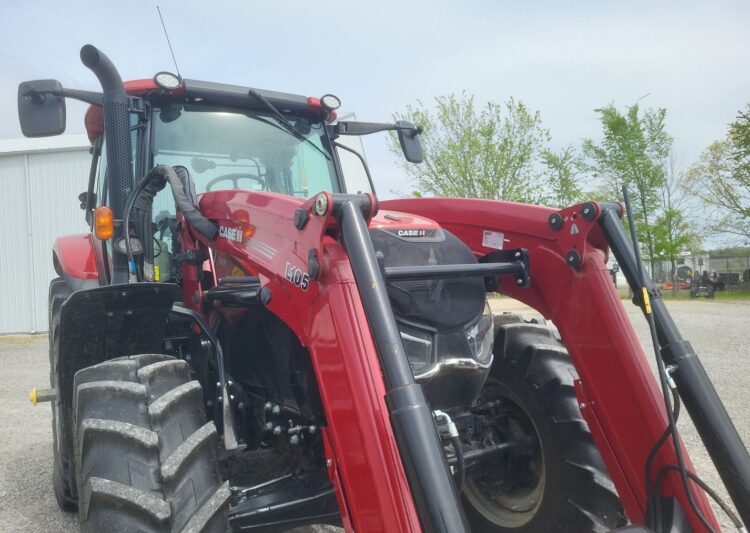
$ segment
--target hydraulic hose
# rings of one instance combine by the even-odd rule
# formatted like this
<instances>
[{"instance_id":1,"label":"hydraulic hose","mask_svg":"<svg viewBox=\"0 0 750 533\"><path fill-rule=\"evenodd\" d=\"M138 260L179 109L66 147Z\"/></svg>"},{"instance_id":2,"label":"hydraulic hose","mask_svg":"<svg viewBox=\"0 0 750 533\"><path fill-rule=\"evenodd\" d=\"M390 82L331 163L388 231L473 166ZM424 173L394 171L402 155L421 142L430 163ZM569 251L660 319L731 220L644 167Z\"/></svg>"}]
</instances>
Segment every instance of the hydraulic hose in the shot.
<instances>
[{"instance_id":1,"label":"hydraulic hose","mask_svg":"<svg viewBox=\"0 0 750 533\"><path fill-rule=\"evenodd\" d=\"M461 495L465 479L465 460L462 446L459 437L456 436L451 438L451 442L455 450L456 456L456 471L454 475L454 480L457 492Z\"/></svg>"},{"instance_id":2,"label":"hydraulic hose","mask_svg":"<svg viewBox=\"0 0 750 533\"><path fill-rule=\"evenodd\" d=\"M141 179L136 187L127 199L123 226L128 227L130 222L130 217L133 206L137 204L140 210L150 212L150 205L156 193L164 187L166 182L170 185L177 209L181 212L191 227L209 241L213 241L218 233L218 226L207 218L203 216L188 197L182 182L173 167L165 165L158 165L153 168ZM128 264L135 264L129 236L126 232L125 240ZM140 278L136 268L134 273ZM139 198L145 193L145 197Z\"/></svg>"}]
</instances>

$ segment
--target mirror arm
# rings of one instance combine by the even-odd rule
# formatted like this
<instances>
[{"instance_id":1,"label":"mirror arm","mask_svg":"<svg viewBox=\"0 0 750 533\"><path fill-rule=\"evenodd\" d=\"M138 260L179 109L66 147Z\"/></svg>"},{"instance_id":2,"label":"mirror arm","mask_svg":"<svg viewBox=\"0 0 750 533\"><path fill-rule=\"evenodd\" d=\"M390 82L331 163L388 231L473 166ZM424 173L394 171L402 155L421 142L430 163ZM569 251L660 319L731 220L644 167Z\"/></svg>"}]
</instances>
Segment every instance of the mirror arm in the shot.
<instances>
[{"instance_id":1,"label":"mirror arm","mask_svg":"<svg viewBox=\"0 0 750 533\"><path fill-rule=\"evenodd\" d=\"M345 135L356 135L358 136L371 134L384 131L396 131L401 130L408 131L415 135L422 133L422 127L416 127L415 128L400 126L396 124L357 122L346 122L342 121L337 123L334 127L334 136Z\"/></svg>"},{"instance_id":2,"label":"mirror arm","mask_svg":"<svg viewBox=\"0 0 750 533\"><path fill-rule=\"evenodd\" d=\"M94 105L101 106L103 105L103 94L95 92L89 91L70 89L64 89L61 91L57 91L57 95L70 98Z\"/></svg>"},{"instance_id":3,"label":"mirror arm","mask_svg":"<svg viewBox=\"0 0 750 533\"><path fill-rule=\"evenodd\" d=\"M411 137L414 137L423 133L423 129L421 126L411 127L395 125L394 130L400 130L404 131L409 132Z\"/></svg>"},{"instance_id":4,"label":"mirror arm","mask_svg":"<svg viewBox=\"0 0 750 533\"><path fill-rule=\"evenodd\" d=\"M38 91L31 90L24 93L24 96L31 96L34 101L38 101L41 97L41 102L46 94L74 99L94 105L103 106L103 97L102 93L71 89L62 89L60 90Z\"/></svg>"},{"instance_id":5,"label":"mirror arm","mask_svg":"<svg viewBox=\"0 0 750 533\"><path fill-rule=\"evenodd\" d=\"M104 103L104 98L102 93L90 91L70 89L63 89L54 91L30 91L25 94L32 96L48 94L74 99L92 105L103 107ZM129 111L135 113L144 113L145 109L144 104L144 100L140 97L128 95ZM144 127L144 125L139 125L135 128Z\"/></svg>"},{"instance_id":6,"label":"mirror arm","mask_svg":"<svg viewBox=\"0 0 750 533\"><path fill-rule=\"evenodd\" d=\"M375 195L376 193L373 181L370 173L369 168L364 158L360 153L355 150L351 148L336 142L334 142L334 146L349 152L353 154L358 157L362 164L366 174L371 190L372 194Z\"/></svg>"}]
</instances>

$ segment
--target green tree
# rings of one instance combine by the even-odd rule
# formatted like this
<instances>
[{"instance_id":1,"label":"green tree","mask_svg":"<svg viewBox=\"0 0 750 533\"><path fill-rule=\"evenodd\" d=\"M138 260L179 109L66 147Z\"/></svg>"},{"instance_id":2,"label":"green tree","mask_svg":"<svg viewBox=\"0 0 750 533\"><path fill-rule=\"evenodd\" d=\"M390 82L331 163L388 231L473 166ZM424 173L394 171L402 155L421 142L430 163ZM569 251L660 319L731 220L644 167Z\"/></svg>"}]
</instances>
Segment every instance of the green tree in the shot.
<instances>
[{"instance_id":1,"label":"green tree","mask_svg":"<svg viewBox=\"0 0 750 533\"><path fill-rule=\"evenodd\" d=\"M580 185L581 176L586 167L582 158L571 145L558 152L550 150L543 150L541 156L546 169L547 186L549 191L543 201L548 206L563 208L581 202L584 195Z\"/></svg>"},{"instance_id":2,"label":"green tree","mask_svg":"<svg viewBox=\"0 0 750 533\"><path fill-rule=\"evenodd\" d=\"M405 113L395 115L396 120L407 120L423 127L424 162L420 165L402 164L404 171L413 181L419 195L455 196L526 202L539 201L542 184L538 172L542 151L549 138L549 132L542 127L539 113L529 109L522 102L511 99L503 104L489 102L481 108L476 107L473 96L462 95L437 96L434 109L429 109L420 101L416 107L408 106ZM390 139L390 150L403 162L398 143L393 135Z\"/></svg>"},{"instance_id":3,"label":"green tree","mask_svg":"<svg viewBox=\"0 0 750 533\"><path fill-rule=\"evenodd\" d=\"M694 226L686 215L686 210L688 197L685 193L684 176L677 172L674 159L670 159L669 170L659 191L660 211L653 224L654 252L658 258L668 261L670 265L670 279L672 283L672 292L676 296L679 289L676 280L677 260L683 252L689 251L700 246L700 238Z\"/></svg>"},{"instance_id":4,"label":"green tree","mask_svg":"<svg viewBox=\"0 0 750 533\"><path fill-rule=\"evenodd\" d=\"M701 155L699 160L691 166L688 172L688 185L693 194L700 199L707 208L705 216L707 229L715 233L733 235L750 240L750 172L742 159L740 142L730 134L729 138L712 143Z\"/></svg>"},{"instance_id":5,"label":"green tree","mask_svg":"<svg viewBox=\"0 0 750 533\"><path fill-rule=\"evenodd\" d=\"M672 138L666 133L665 126L666 109L640 111L638 104L628 107L623 114L612 104L595 110L599 115L604 135L600 145L589 139L584 141L583 148L584 153L591 163L590 168L595 176L602 177L613 195L618 196L620 187L623 183L635 192L633 209L638 232L645 237L646 254L651 265L652 277L655 271L655 253L653 229L654 214L660 205L658 192L664 181L664 168L671 150Z\"/></svg>"},{"instance_id":6,"label":"green tree","mask_svg":"<svg viewBox=\"0 0 750 533\"><path fill-rule=\"evenodd\" d=\"M736 166L735 173L746 178L750 175L750 105L749 103L745 112L739 112L737 119L729 125L729 138L732 144L732 156Z\"/></svg>"}]
</instances>

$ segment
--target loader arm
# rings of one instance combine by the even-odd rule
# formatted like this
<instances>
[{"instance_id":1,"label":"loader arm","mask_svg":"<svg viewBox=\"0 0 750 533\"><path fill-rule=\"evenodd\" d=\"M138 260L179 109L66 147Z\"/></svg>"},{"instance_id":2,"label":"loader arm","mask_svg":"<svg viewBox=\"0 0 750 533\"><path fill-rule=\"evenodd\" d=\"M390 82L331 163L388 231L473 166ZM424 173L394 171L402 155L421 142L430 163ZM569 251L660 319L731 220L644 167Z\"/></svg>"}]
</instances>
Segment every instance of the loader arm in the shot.
<instances>
[{"instance_id":1,"label":"loader arm","mask_svg":"<svg viewBox=\"0 0 750 533\"><path fill-rule=\"evenodd\" d=\"M575 206L559 211L543 207L485 200L436 198L381 201L381 208L411 213L431 218L465 242L480 259L500 248L526 248L529 254L531 284L530 288L519 288L511 284L500 284L497 291L531 306L556 325L567 348L580 378L576 383L576 392L582 413L590 428L628 515L633 523L644 523L647 504L645 477L646 458L668 423L660 390L606 267L607 239L595 216L587 220L582 214L582 206ZM675 497L694 531L703 531L703 526L691 509L677 475L669 475L661 494ZM700 510L717 531L718 525L704 493L696 491L694 496ZM677 463L673 447L665 445L655 459L654 471L667 464ZM561 222L550 224L550 216L558 213Z\"/></svg>"},{"instance_id":2,"label":"loader arm","mask_svg":"<svg viewBox=\"0 0 750 533\"><path fill-rule=\"evenodd\" d=\"M412 531L465 532L464 516L447 470L431 413L411 373L402 346L399 354L392 351L402 342L398 333L386 332L388 319L394 321L384 286L373 288L376 278L383 282L367 232L367 223L378 210L374 198L367 195L335 195L323 192L307 201L273 193L238 191L216 191L201 195L201 212L222 227L238 227L233 219L244 208L254 232L244 243L220 236L213 242L184 230L182 240L185 249L205 247L232 254L233 260L243 272L258 276L271 297L265 305L294 331L309 352L319 386L327 423L323 431L326 446L329 476L338 494L340 511L345 525L353 531ZM185 295L200 297L200 286L194 276L183 271ZM321 212L315 201L323 195L327 199Z\"/></svg>"}]
</instances>

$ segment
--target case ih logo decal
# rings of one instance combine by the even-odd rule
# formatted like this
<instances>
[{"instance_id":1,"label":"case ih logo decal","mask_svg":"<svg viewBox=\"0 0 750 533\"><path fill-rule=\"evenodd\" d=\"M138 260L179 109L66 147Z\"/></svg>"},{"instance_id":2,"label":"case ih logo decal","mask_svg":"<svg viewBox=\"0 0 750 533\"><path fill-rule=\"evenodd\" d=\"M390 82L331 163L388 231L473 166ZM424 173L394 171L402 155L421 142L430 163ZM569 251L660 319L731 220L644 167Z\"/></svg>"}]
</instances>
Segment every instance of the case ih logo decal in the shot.
<instances>
[{"instance_id":1,"label":"case ih logo decal","mask_svg":"<svg viewBox=\"0 0 750 533\"><path fill-rule=\"evenodd\" d=\"M400 237L405 237L416 238L423 237L427 236L427 230L423 229L405 229L401 230L397 230L397 235Z\"/></svg>"},{"instance_id":2,"label":"case ih logo decal","mask_svg":"<svg viewBox=\"0 0 750 533\"><path fill-rule=\"evenodd\" d=\"M285 278L293 284L298 287L303 291L307 291L309 287L309 274L303 271L299 268L287 262L285 270Z\"/></svg>"},{"instance_id":3,"label":"case ih logo decal","mask_svg":"<svg viewBox=\"0 0 750 533\"><path fill-rule=\"evenodd\" d=\"M240 228L233 228L220 225L219 228L219 236L225 239L230 241L242 243L243 241L243 230Z\"/></svg>"},{"instance_id":4,"label":"case ih logo decal","mask_svg":"<svg viewBox=\"0 0 750 533\"><path fill-rule=\"evenodd\" d=\"M386 229L385 231L401 239L408 240L424 240L428 241L435 240L442 240L443 234L437 229L413 228L405 228L401 229Z\"/></svg>"}]
</instances>

